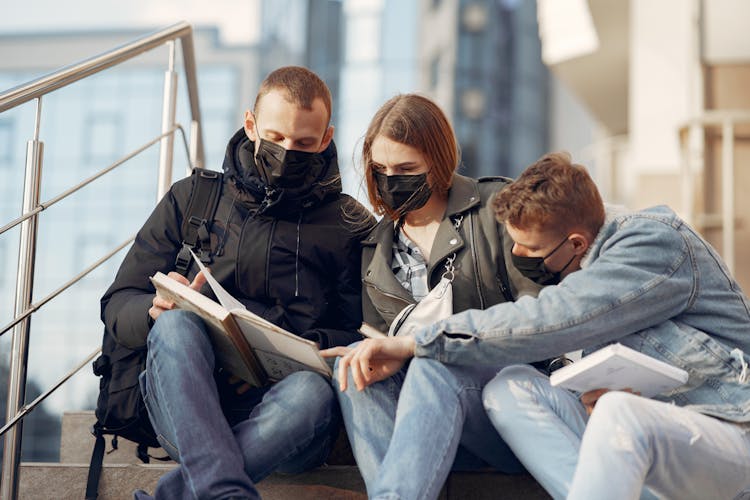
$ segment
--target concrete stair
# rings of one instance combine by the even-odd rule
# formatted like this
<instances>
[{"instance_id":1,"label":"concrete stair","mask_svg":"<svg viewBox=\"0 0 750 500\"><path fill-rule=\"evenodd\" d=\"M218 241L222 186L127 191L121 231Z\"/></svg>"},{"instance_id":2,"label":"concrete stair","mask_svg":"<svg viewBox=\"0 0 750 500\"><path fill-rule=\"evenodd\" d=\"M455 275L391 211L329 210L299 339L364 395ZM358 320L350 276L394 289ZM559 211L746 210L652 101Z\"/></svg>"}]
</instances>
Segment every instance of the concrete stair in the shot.
<instances>
[{"instance_id":1,"label":"concrete stair","mask_svg":"<svg viewBox=\"0 0 750 500\"><path fill-rule=\"evenodd\" d=\"M95 421L94 412L70 412L63 415L60 463L22 463L19 475L19 499L82 499L84 495L90 457L95 441L89 430ZM347 500L363 500L367 498L364 484L354 463L346 436L342 433L329 460L331 464L300 475L274 474L260 483L257 488L265 500L311 500L324 499ZM142 465L135 455L135 446L126 440L121 439L117 450L112 450L108 440L99 490L101 500L131 500L133 490L140 489L153 492L159 477L175 466L174 462L157 462ZM441 500L528 499L548 499L549 497L530 475L512 476L491 472L451 473L440 496ZM164 456L163 449L151 450L151 456Z\"/></svg>"}]
</instances>

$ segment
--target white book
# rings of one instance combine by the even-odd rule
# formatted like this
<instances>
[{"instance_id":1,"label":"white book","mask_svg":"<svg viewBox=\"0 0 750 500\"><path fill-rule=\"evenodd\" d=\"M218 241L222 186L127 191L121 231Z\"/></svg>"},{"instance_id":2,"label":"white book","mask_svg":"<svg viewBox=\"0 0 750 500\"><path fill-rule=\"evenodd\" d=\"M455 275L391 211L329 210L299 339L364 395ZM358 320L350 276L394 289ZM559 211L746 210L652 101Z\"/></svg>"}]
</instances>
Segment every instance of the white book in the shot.
<instances>
[{"instance_id":1,"label":"white book","mask_svg":"<svg viewBox=\"0 0 750 500\"><path fill-rule=\"evenodd\" d=\"M582 392L598 389L618 390L629 388L647 398L667 392L686 383L688 379L688 373L682 369L651 357L621 344L617 343L601 349L573 363L553 372L550 377L551 385Z\"/></svg>"},{"instance_id":2,"label":"white book","mask_svg":"<svg viewBox=\"0 0 750 500\"><path fill-rule=\"evenodd\" d=\"M330 378L332 370L321 356L315 343L295 335L249 311L219 284L196 258L210 286L222 304L215 301L159 272L150 278L158 292L181 309L192 311L202 317L208 329L217 359L224 368L254 386L262 386L270 382L276 381L295 371L306 370L314 371Z\"/></svg>"}]
</instances>

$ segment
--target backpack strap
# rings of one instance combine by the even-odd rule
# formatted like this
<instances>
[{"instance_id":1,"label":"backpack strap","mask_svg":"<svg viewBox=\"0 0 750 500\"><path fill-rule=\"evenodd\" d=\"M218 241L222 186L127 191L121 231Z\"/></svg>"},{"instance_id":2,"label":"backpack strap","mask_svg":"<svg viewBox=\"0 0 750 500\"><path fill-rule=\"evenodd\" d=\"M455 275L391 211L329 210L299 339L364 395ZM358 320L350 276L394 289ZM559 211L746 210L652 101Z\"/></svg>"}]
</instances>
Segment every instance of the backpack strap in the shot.
<instances>
[{"instance_id":1,"label":"backpack strap","mask_svg":"<svg viewBox=\"0 0 750 500\"><path fill-rule=\"evenodd\" d=\"M181 228L182 240L182 246L175 260L175 267L181 274L186 275L191 263L190 249L193 249L204 264L211 264L210 226L219 202L223 175L219 172L198 168L194 168L193 173L193 185L190 198L184 215Z\"/></svg>"},{"instance_id":2,"label":"backpack strap","mask_svg":"<svg viewBox=\"0 0 750 500\"><path fill-rule=\"evenodd\" d=\"M94 448L92 452L88 474L85 495L85 500L96 500L98 497L98 489L103 463L105 447L105 440L98 421L91 430L96 439Z\"/></svg>"}]
</instances>

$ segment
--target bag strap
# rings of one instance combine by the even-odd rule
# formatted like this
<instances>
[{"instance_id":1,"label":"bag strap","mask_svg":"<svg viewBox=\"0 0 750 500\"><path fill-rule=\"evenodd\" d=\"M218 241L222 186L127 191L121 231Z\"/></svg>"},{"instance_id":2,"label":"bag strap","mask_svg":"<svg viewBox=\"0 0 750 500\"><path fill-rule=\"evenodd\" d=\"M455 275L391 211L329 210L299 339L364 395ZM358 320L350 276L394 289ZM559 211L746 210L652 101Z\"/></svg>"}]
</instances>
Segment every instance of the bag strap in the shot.
<instances>
[{"instance_id":1,"label":"bag strap","mask_svg":"<svg viewBox=\"0 0 750 500\"><path fill-rule=\"evenodd\" d=\"M190 266L191 260L190 250L193 249L204 264L211 264L210 226L217 208L220 197L222 173L200 168L194 168L193 173L194 179L190 198L184 215L181 230L182 238L182 246L175 260L175 267L181 274L186 275Z\"/></svg>"},{"instance_id":2,"label":"bag strap","mask_svg":"<svg viewBox=\"0 0 750 500\"><path fill-rule=\"evenodd\" d=\"M96 500L98 497L98 488L103 464L103 460L105 448L105 440L98 423L92 428L92 432L96 438L95 445L93 449L88 473L85 494L85 500Z\"/></svg>"}]
</instances>

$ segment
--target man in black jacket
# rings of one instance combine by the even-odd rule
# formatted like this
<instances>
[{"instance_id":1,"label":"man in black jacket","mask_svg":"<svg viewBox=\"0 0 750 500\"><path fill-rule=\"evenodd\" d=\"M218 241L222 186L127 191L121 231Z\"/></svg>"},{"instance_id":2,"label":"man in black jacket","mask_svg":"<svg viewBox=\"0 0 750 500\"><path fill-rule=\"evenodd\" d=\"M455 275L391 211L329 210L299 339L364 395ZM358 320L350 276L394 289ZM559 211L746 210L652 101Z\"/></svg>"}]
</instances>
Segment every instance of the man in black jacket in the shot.
<instances>
[{"instance_id":1,"label":"man in black jacket","mask_svg":"<svg viewBox=\"0 0 750 500\"><path fill-rule=\"evenodd\" d=\"M272 72L262 83L253 109L246 112L244 126L229 141L223 166L224 174L219 203L208 233L210 245L209 266L214 277L253 312L290 331L318 343L322 348L348 344L359 339L356 329L361 325L359 236L372 224L365 209L342 191L332 136L330 91L317 75L301 67L285 67ZM328 381L313 372L298 372L269 387L251 389L217 367L203 321L192 313L175 309L172 303L155 293L148 278L159 270L197 290L206 282L192 265L184 276L174 271L176 258L182 247L181 227L194 180L185 179L173 185L138 234L113 283L102 299L102 317L109 335L126 348L148 348L147 368L141 375L141 390L161 446L181 465L161 478L154 494L158 498L260 498L253 484L276 470L296 473L323 463L338 427L336 400ZM136 498L149 498L138 491Z\"/></svg>"}]
</instances>

